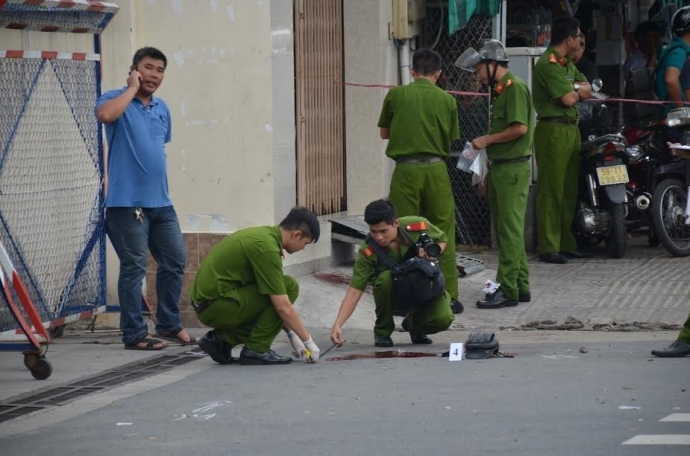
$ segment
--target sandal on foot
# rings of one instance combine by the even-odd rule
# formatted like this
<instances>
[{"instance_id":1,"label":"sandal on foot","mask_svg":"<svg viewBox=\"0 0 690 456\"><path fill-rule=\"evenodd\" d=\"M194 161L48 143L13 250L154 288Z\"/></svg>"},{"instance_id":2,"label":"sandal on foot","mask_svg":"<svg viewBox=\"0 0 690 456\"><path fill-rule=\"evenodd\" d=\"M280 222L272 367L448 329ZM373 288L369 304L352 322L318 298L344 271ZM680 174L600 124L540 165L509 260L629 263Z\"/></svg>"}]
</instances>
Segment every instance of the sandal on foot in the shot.
<instances>
[{"instance_id":1,"label":"sandal on foot","mask_svg":"<svg viewBox=\"0 0 690 456\"><path fill-rule=\"evenodd\" d=\"M190 340L187 343L178 337L180 333L184 329L180 329L176 331L160 331L156 332L156 336L163 340L184 346L191 345L198 345L198 339L188 334Z\"/></svg>"},{"instance_id":2,"label":"sandal on foot","mask_svg":"<svg viewBox=\"0 0 690 456\"><path fill-rule=\"evenodd\" d=\"M125 349L132 350L155 351L161 350L167 347L167 344L163 341L153 338L146 337L137 341L132 342L124 345ZM155 346L160 344L163 346L157 347ZM139 345L143 343L146 345Z\"/></svg>"}]
</instances>

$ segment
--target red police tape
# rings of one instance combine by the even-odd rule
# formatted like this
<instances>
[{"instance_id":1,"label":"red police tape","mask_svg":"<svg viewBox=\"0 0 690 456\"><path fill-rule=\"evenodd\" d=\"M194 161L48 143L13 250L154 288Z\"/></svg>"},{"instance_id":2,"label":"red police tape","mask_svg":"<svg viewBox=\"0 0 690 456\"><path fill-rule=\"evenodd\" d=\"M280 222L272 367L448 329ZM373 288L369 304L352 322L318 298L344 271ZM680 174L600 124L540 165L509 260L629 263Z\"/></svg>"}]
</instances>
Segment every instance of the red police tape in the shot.
<instances>
[{"instance_id":1,"label":"red police tape","mask_svg":"<svg viewBox=\"0 0 690 456\"><path fill-rule=\"evenodd\" d=\"M370 84L352 83L339 81L335 79L333 84L339 84L344 86L348 86L370 88L382 88L389 89L397 86L394 85ZM461 91L450 91L450 90L446 92L454 95L469 96L489 96L489 94L487 93L465 92Z\"/></svg>"},{"instance_id":2,"label":"red police tape","mask_svg":"<svg viewBox=\"0 0 690 456\"><path fill-rule=\"evenodd\" d=\"M590 102L613 102L636 103L657 105L670 104L676 103L671 101L651 100L630 99L622 98L596 98L594 97L583 101ZM389 89L397 86L394 85L374 84L369 84L355 83L340 81L336 78L333 83L345 86L368 88L380 88ZM446 90L449 94L463 96L489 96L489 93L479 92L471 92ZM690 105L690 102L681 102L685 105Z\"/></svg>"}]
</instances>

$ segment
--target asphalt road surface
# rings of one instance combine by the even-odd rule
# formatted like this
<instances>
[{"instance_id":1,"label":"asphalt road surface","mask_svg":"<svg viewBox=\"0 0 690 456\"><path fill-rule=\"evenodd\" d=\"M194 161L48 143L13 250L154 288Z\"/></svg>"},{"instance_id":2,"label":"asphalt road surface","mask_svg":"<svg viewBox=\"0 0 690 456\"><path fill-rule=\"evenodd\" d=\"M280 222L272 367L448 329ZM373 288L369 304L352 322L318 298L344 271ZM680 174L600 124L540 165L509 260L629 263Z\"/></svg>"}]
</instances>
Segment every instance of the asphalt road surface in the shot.
<instances>
[{"instance_id":1,"label":"asphalt road surface","mask_svg":"<svg viewBox=\"0 0 690 456\"><path fill-rule=\"evenodd\" d=\"M152 376L110 395L109 403L90 407L76 401L42 415L12 420L33 430L0 439L0 453L4 456L33 454L121 456L154 455L178 456L201 455L320 455L339 456L402 455L648 456L652 455L683 456L690 454L690 359L652 359L649 342L588 343L582 353L577 343L561 343L548 346L529 344L509 347L516 357L451 362L439 356L407 359L362 359L351 361L323 361L315 365L296 363L286 366L217 366L207 357L182 367L187 375L169 383ZM328 356L372 352L374 347L361 345L333 351ZM414 351L417 347L406 344L393 348ZM51 413L63 413L64 419L50 419Z\"/></svg>"}]
</instances>

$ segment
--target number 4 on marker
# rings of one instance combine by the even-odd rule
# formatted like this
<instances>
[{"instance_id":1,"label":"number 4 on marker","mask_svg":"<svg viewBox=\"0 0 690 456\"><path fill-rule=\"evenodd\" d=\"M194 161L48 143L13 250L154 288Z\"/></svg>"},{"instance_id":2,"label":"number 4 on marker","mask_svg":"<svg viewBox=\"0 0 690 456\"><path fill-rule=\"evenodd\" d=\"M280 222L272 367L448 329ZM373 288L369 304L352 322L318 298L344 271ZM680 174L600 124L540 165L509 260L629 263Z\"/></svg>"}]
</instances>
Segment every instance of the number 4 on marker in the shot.
<instances>
[{"instance_id":1,"label":"number 4 on marker","mask_svg":"<svg viewBox=\"0 0 690 456\"><path fill-rule=\"evenodd\" d=\"M463 352L464 352L462 343L452 343L450 344L449 355L449 361L459 361L463 359Z\"/></svg>"}]
</instances>

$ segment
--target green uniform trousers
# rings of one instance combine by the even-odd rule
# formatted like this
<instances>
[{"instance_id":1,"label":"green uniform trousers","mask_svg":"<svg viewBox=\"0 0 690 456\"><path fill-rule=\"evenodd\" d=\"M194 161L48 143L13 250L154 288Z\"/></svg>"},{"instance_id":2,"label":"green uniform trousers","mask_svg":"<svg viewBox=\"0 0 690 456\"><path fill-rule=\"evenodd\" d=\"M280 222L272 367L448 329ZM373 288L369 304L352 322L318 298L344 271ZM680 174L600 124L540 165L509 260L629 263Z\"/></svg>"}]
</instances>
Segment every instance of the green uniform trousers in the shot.
<instances>
[{"instance_id":1,"label":"green uniform trousers","mask_svg":"<svg viewBox=\"0 0 690 456\"><path fill-rule=\"evenodd\" d=\"M437 333L448 329L454 320L454 316L450 307L450 296L445 290L443 295L423 310L410 312L409 320L410 324L410 330L415 333L427 335ZM383 271L376 278L372 287L375 305L376 320L374 330L375 336L390 336L396 327L393 318L394 313L400 313L401 309L396 307L392 297L392 277L390 271Z\"/></svg>"},{"instance_id":2,"label":"green uniform trousers","mask_svg":"<svg viewBox=\"0 0 690 456\"><path fill-rule=\"evenodd\" d=\"M519 293L526 293L530 291L528 266L524 240L525 217L527 205L531 172L531 164L529 160L523 162L505 163L491 166L488 175L489 202L497 242L499 262L497 271L496 280L500 285L501 290L509 299L518 300Z\"/></svg>"},{"instance_id":3,"label":"green uniform trousers","mask_svg":"<svg viewBox=\"0 0 690 456\"><path fill-rule=\"evenodd\" d=\"M455 253L455 204L448 171L444 161L427 164L410 164L398 163L395 167L390 186L389 199L394 206L399 217L406 216L422 216L445 233L447 237L447 245L439 260L440 265L444 276L446 289L452 299L458 300L458 274Z\"/></svg>"},{"instance_id":4,"label":"green uniform trousers","mask_svg":"<svg viewBox=\"0 0 690 456\"><path fill-rule=\"evenodd\" d=\"M283 322L272 303L269 295L259 293L257 284L251 284L232 291L227 298L216 300L198 315L199 320L205 325L215 329L232 347L243 343L246 348L263 354L268 350L283 326ZM295 302L299 293L299 284L292 276L284 276L287 293L291 303Z\"/></svg>"},{"instance_id":5,"label":"green uniform trousers","mask_svg":"<svg viewBox=\"0 0 690 456\"><path fill-rule=\"evenodd\" d=\"M577 244L571 229L576 209L579 171L580 134L577 126L556 123L538 122L534 135L534 146L538 170L536 203L537 207L537 225L538 247L541 254L573 251L577 250Z\"/></svg>"}]
</instances>

